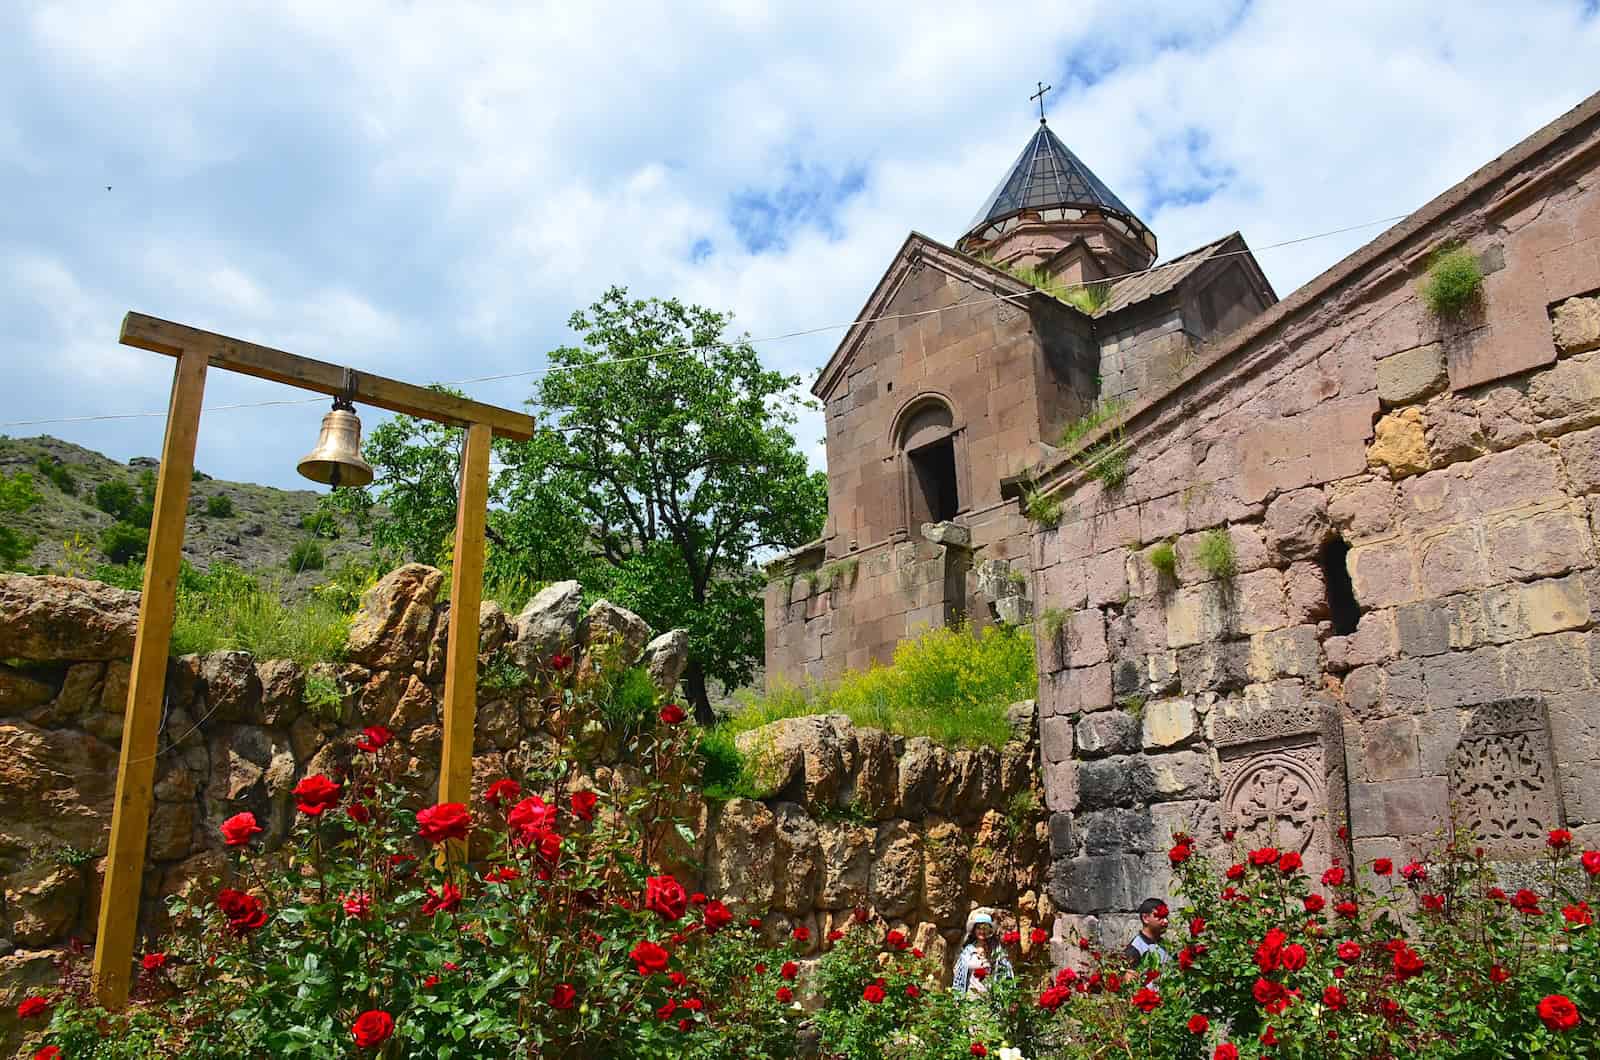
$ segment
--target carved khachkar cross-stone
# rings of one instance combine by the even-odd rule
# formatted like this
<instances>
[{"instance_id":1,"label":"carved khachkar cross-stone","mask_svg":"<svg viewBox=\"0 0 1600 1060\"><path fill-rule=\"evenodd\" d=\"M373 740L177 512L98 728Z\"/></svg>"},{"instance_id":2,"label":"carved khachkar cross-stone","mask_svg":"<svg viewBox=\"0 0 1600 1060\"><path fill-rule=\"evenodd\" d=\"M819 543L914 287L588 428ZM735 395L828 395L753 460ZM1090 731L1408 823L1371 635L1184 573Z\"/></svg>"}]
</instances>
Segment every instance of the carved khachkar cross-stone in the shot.
<instances>
[{"instance_id":1,"label":"carved khachkar cross-stone","mask_svg":"<svg viewBox=\"0 0 1600 1060\"><path fill-rule=\"evenodd\" d=\"M1303 855L1309 865L1325 865L1327 858L1323 748L1312 743L1299 746L1274 749L1223 763L1225 817L1247 847L1271 846Z\"/></svg>"},{"instance_id":2,"label":"carved khachkar cross-stone","mask_svg":"<svg viewBox=\"0 0 1600 1060\"><path fill-rule=\"evenodd\" d=\"M1541 854L1548 830L1562 825L1562 815L1544 704L1536 699L1515 699L1489 703L1473 708L1472 716L1449 762L1450 797L1460 824L1472 828L1476 843L1492 856L1523 857Z\"/></svg>"}]
</instances>

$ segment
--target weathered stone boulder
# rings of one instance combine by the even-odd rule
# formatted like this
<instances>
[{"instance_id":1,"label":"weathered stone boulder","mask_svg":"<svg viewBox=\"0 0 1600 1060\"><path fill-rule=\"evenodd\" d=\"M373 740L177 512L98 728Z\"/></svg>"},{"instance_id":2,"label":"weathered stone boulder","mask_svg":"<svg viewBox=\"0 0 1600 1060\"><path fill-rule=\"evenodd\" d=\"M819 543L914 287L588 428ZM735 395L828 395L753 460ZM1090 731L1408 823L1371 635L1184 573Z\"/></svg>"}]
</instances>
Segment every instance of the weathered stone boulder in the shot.
<instances>
[{"instance_id":1,"label":"weathered stone boulder","mask_svg":"<svg viewBox=\"0 0 1600 1060\"><path fill-rule=\"evenodd\" d=\"M579 677L588 672L613 672L625 669L638 660L651 636L650 627L637 614L604 600L598 600L588 609L579 628L579 641L583 654Z\"/></svg>"},{"instance_id":2,"label":"weathered stone boulder","mask_svg":"<svg viewBox=\"0 0 1600 1060\"><path fill-rule=\"evenodd\" d=\"M866 904L868 889L868 873L871 866L875 834L872 829L844 822L832 822L819 825L818 835L821 852L822 877L818 891L817 905L826 909L852 909Z\"/></svg>"},{"instance_id":3,"label":"weathered stone boulder","mask_svg":"<svg viewBox=\"0 0 1600 1060\"><path fill-rule=\"evenodd\" d=\"M775 823L774 906L782 911L798 916L809 913L814 906L821 875L820 850L817 826L799 805L780 802L774 806Z\"/></svg>"},{"instance_id":4,"label":"weathered stone boulder","mask_svg":"<svg viewBox=\"0 0 1600 1060\"><path fill-rule=\"evenodd\" d=\"M305 674L299 664L291 660L264 660L255 667L260 689L260 717L265 725L288 728L304 710L303 694Z\"/></svg>"},{"instance_id":5,"label":"weathered stone boulder","mask_svg":"<svg viewBox=\"0 0 1600 1060\"><path fill-rule=\"evenodd\" d=\"M773 813L762 803L746 799L729 800L715 817L714 834L707 861L706 882L710 891L719 895L737 916L762 915L771 907L774 895L773 863L776 846Z\"/></svg>"},{"instance_id":6,"label":"weathered stone boulder","mask_svg":"<svg viewBox=\"0 0 1600 1060\"><path fill-rule=\"evenodd\" d=\"M43 730L19 721L0 726L0 871L18 868L30 849L66 846L81 850L103 850L108 834L117 763L118 749L76 730Z\"/></svg>"},{"instance_id":7,"label":"weathered stone boulder","mask_svg":"<svg viewBox=\"0 0 1600 1060\"><path fill-rule=\"evenodd\" d=\"M948 755L944 748L925 737L915 737L906 741L905 748L899 762L898 797L902 813L909 817L920 817L939 804L948 781Z\"/></svg>"},{"instance_id":8,"label":"weathered stone boulder","mask_svg":"<svg viewBox=\"0 0 1600 1060\"><path fill-rule=\"evenodd\" d=\"M579 626L583 615L581 586L574 580L555 582L539 591L527 604L513 622L516 638L510 649L511 658L517 665L530 672L547 665L549 658L558 653L571 655L576 649Z\"/></svg>"},{"instance_id":9,"label":"weathered stone boulder","mask_svg":"<svg viewBox=\"0 0 1600 1060\"><path fill-rule=\"evenodd\" d=\"M227 721L254 720L258 715L262 690L252 654L242 651L222 651L203 656L200 661L200 674L202 682L204 703L200 713L208 715L208 720Z\"/></svg>"},{"instance_id":10,"label":"weathered stone boulder","mask_svg":"<svg viewBox=\"0 0 1600 1060\"><path fill-rule=\"evenodd\" d=\"M1267 547L1276 561L1314 558L1333 532L1325 497L1320 489L1306 488L1284 494L1273 500L1266 513Z\"/></svg>"},{"instance_id":11,"label":"weathered stone boulder","mask_svg":"<svg viewBox=\"0 0 1600 1060\"><path fill-rule=\"evenodd\" d=\"M433 604L443 580L442 572L432 567L414 563L402 566L386 575L363 595L360 609L352 621L347 639L346 654L349 661L376 669L408 669L414 661L425 657L433 624Z\"/></svg>"},{"instance_id":12,"label":"weathered stone boulder","mask_svg":"<svg viewBox=\"0 0 1600 1060\"><path fill-rule=\"evenodd\" d=\"M64 955L61 951L45 949L36 950L20 949L0 957L0 1049L13 1055L26 1055L19 1048L25 1028L16 1015L16 1007L30 994L48 993L56 986L59 976L57 961ZM30 1031L37 1028L29 1025L26 1030Z\"/></svg>"},{"instance_id":13,"label":"weathered stone boulder","mask_svg":"<svg viewBox=\"0 0 1600 1060\"><path fill-rule=\"evenodd\" d=\"M77 867L51 863L37 863L6 878L4 890L9 937L17 944L26 947L41 946L61 939L77 921L85 891L82 873Z\"/></svg>"},{"instance_id":14,"label":"weathered stone boulder","mask_svg":"<svg viewBox=\"0 0 1600 1060\"><path fill-rule=\"evenodd\" d=\"M38 705L50 702L57 694L54 685L8 666L0 664L0 713L10 714L21 712Z\"/></svg>"},{"instance_id":15,"label":"weathered stone boulder","mask_svg":"<svg viewBox=\"0 0 1600 1060\"><path fill-rule=\"evenodd\" d=\"M0 574L0 658L17 658L36 661L117 659L131 656L136 631L140 594L96 582L64 577Z\"/></svg>"},{"instance_id":16,"label":"weathered stone boulder","mask_svg":"<svg viewBox=\"0 0 1600 1060\"><path fill-rule=\"evenodd\" d=\"M921 837L908 821L895 820L879 825L875 839L869 883L869 893L873 907L882 915L890 917L905 916L919 905L923 871Z\"/></svg>"},{"instance_id":17,"label":"weathered stone boulder","mask_svg":"<svg viewBox=\"0 0 1600 1060\"><path fill-rule=\"evenodd\" d=\"M646 645L641 662L649 674L652 683L662 695L670 696L677 685L687 665L689 656L689 641L687 630L675 629L657 636Z\"/></svg>"},{"instance_id":18,"label":"weathered stone boulder","mask_svg":"<svg viewBox=\"0 0 1600 1060\"><path fill-rule=\"evenodd\" d=\"M808 716L780 720L739 735L735 744L745 757L759 793L764 797L791 793L813 810L837 805L843 785L847 760L854 757L854 733L848 723L838 724L841 719L825 716Z\"/></svg>"},{"instance_id":19,"label":"weathered stone boulder","mask_svg":"<svg viewBox=\"0 0 1600 1060\"><path fill-rule=\"evenodd\" d=\"M854 764L839 795L841 801L880 821L894 817L898 812L898 786L899 768L896 751L899 740L894 735L873 728L855 728L853 732L855 747Z\"/></svg>"},{"instance_id":20,"label":"weathered stone boulder","mask_svg":"<svg viewBox=\"0 0 1600 1060\"><path fill-rule=\"evenodd\" d=\"M928 818L924 825L923 906L940 927L959 927L967 910L966 895L969 874L970 854L966 830L954 823L937 818Z\"/></svg>"},{"instance_id":21,"label":"weathered stone boulder","mask_svg":"<svg viewBox=\"0 0 1600 1060\"><path fill-rule=\"evenodd\" d=\"M502 648L511 634L511 621L499 604L493 601L481 601L479 611L479 654L485 656L490 655Z\"/></svg>"}]
</instances>

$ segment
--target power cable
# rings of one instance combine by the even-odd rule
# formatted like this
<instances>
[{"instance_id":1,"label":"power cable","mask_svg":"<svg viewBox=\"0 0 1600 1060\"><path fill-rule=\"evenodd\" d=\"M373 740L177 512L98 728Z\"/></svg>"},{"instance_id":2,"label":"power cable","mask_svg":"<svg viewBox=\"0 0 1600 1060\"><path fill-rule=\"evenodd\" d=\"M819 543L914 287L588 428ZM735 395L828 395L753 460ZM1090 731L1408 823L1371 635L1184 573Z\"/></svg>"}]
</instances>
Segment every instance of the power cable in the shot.
<instances>
[{"instance_id":1,"label":"power cable","mask_svg":"<svg viewBox=\"0 0 1600 1060\"><path fill-rule=\"evenodd\" d=\"M1023 300L1032 295L1010 294L975 300L963 300L948 306L925 310L865 317L768 336L669 348L635 356L598 360L576 365L546 366L542 368L472 377L443 384L452 387L463 387L477 384L690 354L716 349L781 341L878 322L914 318L980 305ZM1209 255L1207 260L1251 254L1321 239L1403 219L1410 214L1402 214L1285 240L1255 248ZM0 422L0 428L26 427L160 417L168 415L166 410L25 420ZM1186 256L1145 269L1088 281L1059 284L1062 289L1093 288L1190 264ZM321 395L311 398L270 400L209 406L203 412L308 404L328 400Z\"/></svg>"}]
</instances>

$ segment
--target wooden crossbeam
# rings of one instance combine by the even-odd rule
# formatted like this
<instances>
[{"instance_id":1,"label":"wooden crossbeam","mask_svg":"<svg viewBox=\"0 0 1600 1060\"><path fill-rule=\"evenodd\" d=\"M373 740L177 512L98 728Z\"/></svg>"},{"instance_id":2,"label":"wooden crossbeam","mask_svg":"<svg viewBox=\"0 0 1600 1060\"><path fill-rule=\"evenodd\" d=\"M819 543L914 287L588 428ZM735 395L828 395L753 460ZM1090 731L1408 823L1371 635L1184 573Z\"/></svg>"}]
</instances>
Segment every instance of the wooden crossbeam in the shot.
<instances>
[{"instance_id":1,"label":"wooden crossbeam","mask_svg":"<svg viewBox=\"0 0 1600 1060\"><path fill-rule=\"evenodd\" d=\"M345 367L130 311L122 322L120 343L172 356L186 350L203 352L212 366L333 396L345 395L347 374ZM356 372L354 402L461 427L485 423L496 436L519 440L531 438L535 426L531 416L373 374Z\"/></svg>"}]
</instances>

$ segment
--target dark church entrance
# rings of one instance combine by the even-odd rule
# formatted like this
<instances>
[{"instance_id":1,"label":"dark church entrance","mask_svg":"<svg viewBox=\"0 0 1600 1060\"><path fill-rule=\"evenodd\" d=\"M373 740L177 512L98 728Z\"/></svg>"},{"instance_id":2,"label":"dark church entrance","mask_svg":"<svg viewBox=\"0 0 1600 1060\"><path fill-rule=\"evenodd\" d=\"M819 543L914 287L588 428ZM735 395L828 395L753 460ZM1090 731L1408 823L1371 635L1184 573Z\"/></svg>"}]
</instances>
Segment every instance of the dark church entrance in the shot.
<instances>
[{"instance_id":1,"label":"dark church entrance","mask_svg":"<svg viewBox=\"0 0 1600 1060\"><path fill-rule=\"evenodd\" d=\"M908 452L913 474L911 528L925 522L938 522L954 519L960 508L957 484L956 466L953 437L947 436L940 440Z\"/></svg>"}]
</instances>

